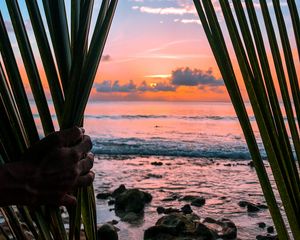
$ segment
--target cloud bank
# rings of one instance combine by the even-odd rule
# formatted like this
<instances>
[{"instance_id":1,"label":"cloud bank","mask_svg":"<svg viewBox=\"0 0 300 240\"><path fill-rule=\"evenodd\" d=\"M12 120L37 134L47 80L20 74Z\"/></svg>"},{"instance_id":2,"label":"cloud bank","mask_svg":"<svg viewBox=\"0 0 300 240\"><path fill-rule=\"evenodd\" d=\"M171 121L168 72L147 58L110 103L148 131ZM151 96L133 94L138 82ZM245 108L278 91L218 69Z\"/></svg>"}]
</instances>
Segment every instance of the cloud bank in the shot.
<instances>
[{"instance_id":1,"label":"cloud bank","mask_svg":"<svg viewBox=\"0 0 300 240\"><path fill-rule=\"evenodd\" d=\"M198 69L193 69L193 70L187 67L185 68L179 68L173 71L172 74L171 79L171 83L175 86L196 86L201 90L209 89L210 90L215 92L219 91L219 87L225 86L224 85L224 81L221 79L217 79L213 74L212 70L210 69L206 71L205 71Z\"/></svg>"},{"instance_id":2,"label":"cloud bank","mask_svg":"<svg viewBox=\"0 0 300 240\"><path fill-rule=\"evenodd\" d=\"M170 84L165 82L152 83L148 84L145 80L139 85L135 84L131 79L128 83L122 84L120 84L118 80L112 81L108 80L104 80L104 81L100 83L96 83L94 86L97 92L108 93L132 93L153 92L172 92L176 91L176 86Z\"/></svg>"}]
</instances>

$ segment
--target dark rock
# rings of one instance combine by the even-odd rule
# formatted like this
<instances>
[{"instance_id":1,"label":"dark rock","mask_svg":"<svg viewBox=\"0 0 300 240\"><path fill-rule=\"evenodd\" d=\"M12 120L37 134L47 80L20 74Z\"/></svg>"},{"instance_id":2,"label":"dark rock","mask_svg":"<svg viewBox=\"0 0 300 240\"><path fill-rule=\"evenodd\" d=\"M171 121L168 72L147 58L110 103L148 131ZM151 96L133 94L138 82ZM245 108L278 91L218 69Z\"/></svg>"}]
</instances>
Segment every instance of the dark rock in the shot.
<instances>
[{"instance_id":1,"label":"dark rock","mask_svg":"<svg viewBox=\"0 0 300 240\"><path fill-rule=\"evenodd\" d=\"M113 219L113 220L106 223L113 225L117 225L119 222L117 220Z\"/></svg>"},{"instance_id":2,"label":"dark rock","mask_svg":"<svg viewBox=\"0 0 300 240\"><path fill-rule=\"evenodd\" d=\"M261 208L257 207L257 205L250 203L248 203L247 207L247 211L251 213L260 211L260 209Z\"/></svg>"},{"instance_id":3,"label":"dark rock","mask_svg":"<svg viewBox=\"0 0 300 240\"><path fill-rule=\"evenodd\" d=\"M276 236L266 235L268 236L257 235L256 238L258 240L278 240L278 237Z\"/></svg>"},{"instance_id":4,"label":"dark rock","mask_svg":"<svg viewBox=\"0 0 300 240\"><path fill-rule=\"evenodd\" d=\"M144 240L205 240L228 239L235 239L237 235L237 229L234 223L227 219L216 220L208 218L203 221L203 223L199 223L199 217L194 214L172 213L174 214L167 215L163 217L158 220L155 226L151 227L145 231L144 236Z\"/></svg>"},{"instance_id":5,"label":"dark rock","mask_svg":"<svg viewBox=\"0 0 300 240\"><path fill-rule=\"evenodd\" d=\"M191 205L193 206L200 207L204 205L206 201L205 202L205 198L201 197L199 197L197 198L193 200L192 199Z\"/></svg>"},{"instance_id":6,"label":"dark rock","mask_svg":"<svg viewBox=\"0 0 300 240\"><path fill-rule=\"evenodd\" d=\"M118 196L122 193L126 191L126 189L125 185L121 184L123 185L121 185L116 189L112 192L112 197L116 198Z\"/></svg>"},{"instance_id":7,"label":"dark rock","mask_svg":"<svg viewBox=\"0 0 300 240\"><path fill-rule=\"evenodd\" d=\"M258 225L259 228L265 228L266 226L267 225L263 222L259 222Z\"/></svg>"},{"instance_id":8,"label":"dark rock","mask_svg":"<svg viewBox=\"0 0 300 240\"><path fill-rule=\"evenodd\" d=\"M267 232L270 233L274 233L274 227L273 226L269 226L268 228L267 226Z\"/></svg>"},{"instance_id":9,"label":"dark rock","mask_svg":"<svg viewBox=\"0 0 300 240\"><path fill-rule=\"evenodd\" d=\"M164 164L161 162L155 161L150 163L152 164L150 165L158 166L162 166Z\"/></svg>"},{"instance_id":10,"label":"dark rock","mask_svg":"<svg viewBox=\"0 0 300 240\"><path fill-rule=\"evenodd\" d=\"M155 178L159 179L163 177L162 175L149 173L150 174L147 174L146 178Z\"/></svg>"},{"instance_id":11,"label":"dark rock","mask_svg":"<svg viewBox=\"0 0 300 240\"><path fill-rule=\"evenodd\" d=\"M185 196L179 199L179 201L192 201L198 198L198 196L188 195Z\"/></svg>"},{"instance_id":12,"label":"dark rock","mask_svg":"<svg viewBox=\"0 0 300 240\"><path fill-rule=\"evenodd\" d=\"M211 218L205 218L203 222L203 224L204 224L213 231L216 232L218 237L224 239L236 239L237 235L237 228L235 224L231 221L229 219L223 218L219 220L215 220Z\"/></svg>"},{"instance_id":13,"label":"dark rock","mask_svg":"<svg viewBox=\"0 0 300 240\"><path fill-rule=\"evenodd\" d=\"M115 204L115 200L112 199L108 201L108 205L114 205Z\"/></svg>"},{"instance_id":14,"label":"dark rock","mask_svg":"<svg viewBox=\"0 0 300 240\"><path fill-rule=\"evenodd\" d=\"M253 169L255 167L254 164L253 160L252 162L251 160L248 164L248 166L252 167Z\"/></svg>"},{"instance_id":15,"label":"dark rock","mask_svg":"<svg viewBox=\"0 0 300 240\"><path fill-rule=\"evenodd\" d=\"M162 199L162 201L167 201L165 202L169 201L173 201L178 199L179 198L178 194L174 193L169 196L169 197Z\"/></svg>"},{"instance_id":16,"label":"dark rock","mask_svg":"<svg viewBox=\"0 0 300 240\"><path fill-rule=\"evenodd\" d=\"M241 207L245 207L251 202L245 201L241 201L237 204Z\"/></svg>"},{"instance_id":17,"label":"dark rock","mask_svg":"<svg viewBox=\"0 0 300 240\"><path fill-rule=\"evenodd\" d=\"M176 200L176 198L172 197L168 197L163 199L162 200L162 201L167 202Z\"/></svg>"},{"instance_id":18,"label":"dark rock","mask_svg":"<svg viewBox=\"0 0 300 240\"><path fill-rule=\"evenodd\" d=\"M165 208L164 210L164 214L177 213L181 212L180 211L179 209L170 207L171 208Z\"/></svg>"},{"instance_id":19,"label":"dark rock","mask_svg":"<svg viewBox=\"0 0 300 240\"><path fill-rule=\"evenodd\" d=\"M103 192L105 193L98 193L96 196L97 199L105 199L109 198L112 194L108 192Z\"/></svg>"},{"instance_id":20,"label":"dark rock","mask_svg":"<svg viewBox=\"0 0 300 240\"><path fill-rule=\"evenodd\" d=\"M185 214L191 214L193 211L190 205L188 204L184 205L181 209L181 211Z\"/></svg>"},{"instance_id":21,"label":"dark rock","mask_svg":"<svg viewBox=\"0 0 300 240\"><path fill-rule=\"evenodd\" d=\"M143 211L145 204L151 202L152 198L151 194L141 191L137 189L130 189L124 191L116 197L115 205L115 209L120 211L129 212L139 213Z\"/></svg>"},{"instance_id":22,"label":"dark rock","mask_svg":"<svg viewBox=\"0 0 300 240\"><path fill-rule=\"evenodd\" d=\"M225 166L232 166L232 164L230 163L226 163L228 164L222 164Z\"/></svg>"},{"instance_id":23,"label":"dark rock","mask_svg":"<svg viewBox=\"0 0 300 240\"><path fill-rule=\"evenodd\" d=\"M97 231L97 235L99 240L118 240L118 235L116 229L113 225L109 224L103 224Z\"/></svg>"},{"instance_id":24,"label":"dark rock","mask_svg":"<svg viewBox=\"0 0 300 240\"><path fill-rule=\"evenodd\" d=\"M161 214L165 212L165 208L160 206L159 207L158 206L156 210L158 214Z\"/></svg>"},{"instance_id":25,"label":"dark rock","mask_svg":"<svg viewBox=\"0 0 300 240\"><path fill-rule=\"evenodd\" d=\"M263 204L257 204L256 206L261 209L268 209L268 206Z\"/></svg>"}]
</instances>

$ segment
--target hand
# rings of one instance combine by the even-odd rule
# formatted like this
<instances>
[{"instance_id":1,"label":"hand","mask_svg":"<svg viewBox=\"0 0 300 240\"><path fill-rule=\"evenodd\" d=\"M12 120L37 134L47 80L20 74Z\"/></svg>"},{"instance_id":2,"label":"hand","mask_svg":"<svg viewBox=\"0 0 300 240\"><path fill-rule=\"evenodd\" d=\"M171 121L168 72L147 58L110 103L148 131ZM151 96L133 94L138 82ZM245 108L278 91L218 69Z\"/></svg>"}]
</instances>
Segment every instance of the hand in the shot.
<instances>
[{"instance_id":1,"label":"hand","mask_svg":"<svg viewBox=\"0 0 300 240\"><path fill-rule=\"evenodd\" d=\"M94 173L89 170L93 167L94 157L92 153L89 153L92 147L90 137L84 135L84 130L75 126L74 128L53 133L49 135L30 148L24 155L21 162L17 162L6 164L1 169L4 173L1 185L4 183L7 194L7 205L68 205L76 203L76 198L72 196L68 195L75 187L82 186L89 186L93 181L94 177ZM0 190L2 197L5 192ZM0 199L0 205L4 201Z\"/></svg>"}]
</instances>

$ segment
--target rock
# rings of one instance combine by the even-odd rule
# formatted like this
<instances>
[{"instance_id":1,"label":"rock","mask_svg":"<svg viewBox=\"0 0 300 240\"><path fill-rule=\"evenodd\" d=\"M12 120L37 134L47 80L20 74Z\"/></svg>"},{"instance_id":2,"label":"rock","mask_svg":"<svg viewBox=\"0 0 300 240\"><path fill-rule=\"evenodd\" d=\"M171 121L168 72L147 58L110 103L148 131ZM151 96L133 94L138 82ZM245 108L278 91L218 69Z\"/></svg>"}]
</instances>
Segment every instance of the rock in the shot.
<instances>
[{"instance_id":1,"label":"rock","mask_svg":"<svg viewBox=\"0 0 300 240\"><path fill-rule=\"evenodd\" d=\"M225 166L232 166L232 164L230 163L226 163L228 164L222 164Z\"/></svg>"},{"instance_id":2,"label":"rock","mask_svg":"<svg viewBox=\"0 0 300 240\"><path fill-rule=\"evenodd\" d=\"M235 224L231 221L228 219L224 218L217 220L215 220L211 218L205 218L203 222L206 226L216 233L219 238L226 239L236 239L237 235L237 228Z\"/></svg>"},{"instance_id":3,"label":"rock","mask_svg":"<svg viewBox=\"0 0 300 240\"><path fill-rule=\"evenodd\" d=\"M247 206L247 211L251 213L260 211L260 208L255 205L256 204L249 203Z\"/></svg>"},{"instance_id":4,"label":"rock","mask_svg":"<svg viewBox=\"0 0 300 240\"><path fill-rule=\"evenodd\" d=\"M251 202L245 201L239 201L238 205L241 207L245 207Z\"/></svg>"},{"instance_id":5,"label":"rock","mask_svg":"<svg viewBox=\"0 0 300 240\"><path fill-rule=\"evenodd\" d=\"M206 237L203 239L217 239L213 232L210 231L206 226L201 223L192 221L187 217L189 215L184 215L181 213L175 213L173 214L167 215L163 217L158 220L155 226L151 227L145 231L144 236L144 240L170 240L177 239L175 240L186 239L200 239L200 237Z\"/></svg>"},{"instance_id":6,"label":"rock","mask_svg":"<svg viewBox=\"0 0 300 240\"><path fill-rule=\"evenodd\" d=\"M113 219L113 220L106 223L113 225L117 225L119 222L117 220Z\"/></svg>"},{"instance_id":7,"label":"rock","mask_svg":"<svg viewBox=\"0 0 300 240\"><path fill-rule=\"evenodd\" d=\"M252 160L248 163L248 167L249 166L252 168L256 167L254 166L254 162Z\"/></svg>"},{"instance_id":8,"label":"rock","mask_svg":"<svg viewBox=\"0 0 300 240\"><path fill-rule=\"evenodd\" d=\"M150 165L158 166L162 166L164 164L161 162L155 161L150 163L152 164Z\"/></svg>"},{"instance_id":9,"label":"rock","mask_svg":"<svg viewBox=\"0 0 300 240\"><path fill-rule=\"evenodd\" d=\"M116 229L113 225L109 224L103 224L97 231L97 235L99 240L118 240L118 235Z\"/></svg>"},{"instance_id":10,"label":"rock","mask_svg":"<svg viewBox=\"0 0 300 240\"><path fill-rule=\"evenodd\" d=\"M269 207L263 204L256 204L246 201L241 201L237 204L241 207L247 207L247 211L250 212L257 212L262 209L266 209Z\"/></svg>"},{"instance_id":11,"label":"rock","mask_svg":"<svg viewBox=\"0 0 300 240\"><path fill-rule=\"evenodd\" d=\"M143 212L145 204L151 202L152 198L151 194L141 191L137 189L129 189L124 191L116 197L115 202L115 209L126 213L130 212L139 213Z\"/></svg>"},{"instance_id":12,"label":"rock","mask_svg":"<svg viewBox=\"0 0 300 240\"><path fill-rule=\"evenodd\" d=\"M177 199L172 197L168 197L163 199L162 200L162 201L167 202L176 200Z\"/></svg>"},{"instance_id":13,"label":"rock","mask_svg":"<svg viewBox=\"0 0 300 240\"><path fill-rule=\"evenodd\" d=\"M263 222L259 222L258 225L259 228L265 228L266 226L267 225Z\"/></svg>"},{"instance_id":14,"label":"rock","mask_svg":"<svg viewBox=\"0 0 300 240\"><path fill-rule=\"evenodd\" d=\"M187 195L179 199L179 201L192 201L198 198L200 196L189 195Z\"/></svg>"},{"instance_id":15,"label":"rock","mask_svg":"<svg viewBox=\"0 0 300 240\"><path fill-rule=\"evenodd\" d=\"M269 226L268 228L267 226L267 232L270 233L274 233L274 227L273 226Z\"/></svg>"},{"instance_id":16,"label":"rock","mask_svg":"<svg viewBox=\"0 0 300 240\"><path fill-rule=\"evenodd\" d=\"M194 214L172 213L172 214L164 216L158 220L155 226L151 227L145 231L144 236L144 240L201 240L232 239L236 239L237 235L237 229L234 223L227 219L216 220L209 218L206 219L201 223L198 216Z\"/></svg>"},{"instance_id":17,"label":"rock","mask_svg":"<svg viewBox=\"0 0 300 240\"><path fill-rule=\"evenodd\" d=\"M201 197L199 197L195 199L191 202L192 207L193 206L200 207L204 205L206 201L205 202L205 198Z\"/></svg>"},{"instance_id":18,"label":"rock","mask_svg":"<svg viewBox=\"0 0 300 240\"><path fill-rule=\"evenodd\" d=\"M268 236L257 235L256 238L258 240L278 240L278 237L276 236L266 235Z\"/></svg>"},{"instance_id":19,"label":"rock","mask_svg":"<svg viewBox=\"0 0 300 240\"><path fill-rule=\"evenodd\" d=\"M121 185L116 189L112 192L112 197L116 198L118 196L122 193L126 191L126 189L125 185L121 184L123 185Z\"/></svg>"},{"instance_id":20,"label":"rock","mask_svg":"<svg viewBox=\"0 0 300 240\"><path fill-rule=\"evenodd\" d=\"M155 178L159 179L163 177L162 175L149 173L150 174L147 174L146 178Z\"/></svg>"},{"instance_id":21,"label":"rock","mask_svg":"<svg viewBox=\"0 0 300 240\"><path fill-rule=\"evenodd\" d=\"M169 201L173 201L178 199L180 197L176 194L174 193L169 196L169 197L162 199L162 201L167 201L165 202Z\"/></svg>"},{"instance_id":22,"label":"rock","mask_svg":"<svg viewBox=\"0 0 300 240\"><path fill-rule=\"evenodd\" d=\"M179 209L170 207L171 208L165 208L164 210L164 214L177 213L181 212Z\"/></svg>"},{"instance_id":23,"label":"rock","mask_svg":"<svg viewBox=\"0 0 300 240\"><path fill-rule=\"evenodd\" d=\"M108 192L104 192L102 193L98 193L96 196L97 199L105 199L109 198L112 194Z\"/></svg>"},{"instance_id":24,"label":"rock","mask_svg":"<svg viewBox=\"0 0 300 240\"><path fill-rule=\"evenodd\" d=\"M160 214L164 213L165 209L164 207L159 206L159 208L158 206L156 210L158 214Z\"/></svg>"},{"instance_id":25,"label":"rock","mask_svg":"<svg viewBox=\"0 0 300 240\"><path fill-rule=\"evenodd\" d=\"M181 209L181 210L183 213L184 214L191 214L193 211L190 205L188 204L184 205Z\"/></svg>"},{"instance_id":26,"label":"rock","mask_svg":"<svg viewBox=\"0 0 300 240\"><path fill-rule=\"evenodd\" d=\"M261 209L268 209L268 206L264 204L257 204L256 206Z\"/></svg>"}]
</instances>

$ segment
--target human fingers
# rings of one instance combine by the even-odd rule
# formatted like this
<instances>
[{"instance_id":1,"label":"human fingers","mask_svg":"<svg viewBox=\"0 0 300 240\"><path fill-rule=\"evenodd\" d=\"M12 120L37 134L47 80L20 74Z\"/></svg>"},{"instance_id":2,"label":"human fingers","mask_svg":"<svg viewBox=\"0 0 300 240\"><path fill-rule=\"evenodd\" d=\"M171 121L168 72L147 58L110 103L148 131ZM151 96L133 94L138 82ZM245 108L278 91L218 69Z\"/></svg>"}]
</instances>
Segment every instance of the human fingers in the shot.
<instances>
[{"instance_id":1,"label":"human fingers","mask_svg":"<svg viewBox=\"0 0 300 240\"><path fill-rule=\"evenodd\" d=\"M85 187L91 185L94 180L95 176L94 172L91 171L85 175L79 177L77 181L77 187Z\"/></svg>"},{"instance_id":2,"label":"human fingers","mask_svg":"<svg viewBox=\"0 0 300 240\"><path fill-rule=\"evenodd\" d=\"M72 146L76 144L82 139L84 134L84 130L78 127L74 127L72 128L52 133L47 136L29 148L27 152L24 156L24 157L28 157L34 160L35 158L39 158L55 148Z\"/></svg>"},{"instance_id":3,"label":"human fingers","mask_svg":"<svg viewBox=\"0 0 300 240\"><path fill-rule=\"evenodd\" d=\"M90 153L87 154L86 158L83 159L78 162L78 166L79 170L81 176L86 174L90 171L93 166L94 160L94 154L90 152Z\"/></svg>"},{"instance_id":4,"label":"human fingers","mask_svg":"<svg viewBox=\"0 0 300 240\"><path fill-rule=\"evenodd\" d=\"M58 135L58 139L61 147L70 147L75 145L83 139L84 134L85 130L76 126L73 127L65 130L62 130L55 133Z\"/></svg>"},{"instance_id":5,"label":"human fingers","mask_svg":"<svg viewBox=\"0 0 300 240\"><path fill-rule=\"evenodd\" d=\"M85 154L89 152L92 148L92 143L90 137L86 135L84 135L82 141L80 142L76 145L70 148L73 151L80 155L81 155L81 158L80 159L84 157Z\"/></svg>"}]
</instances>

